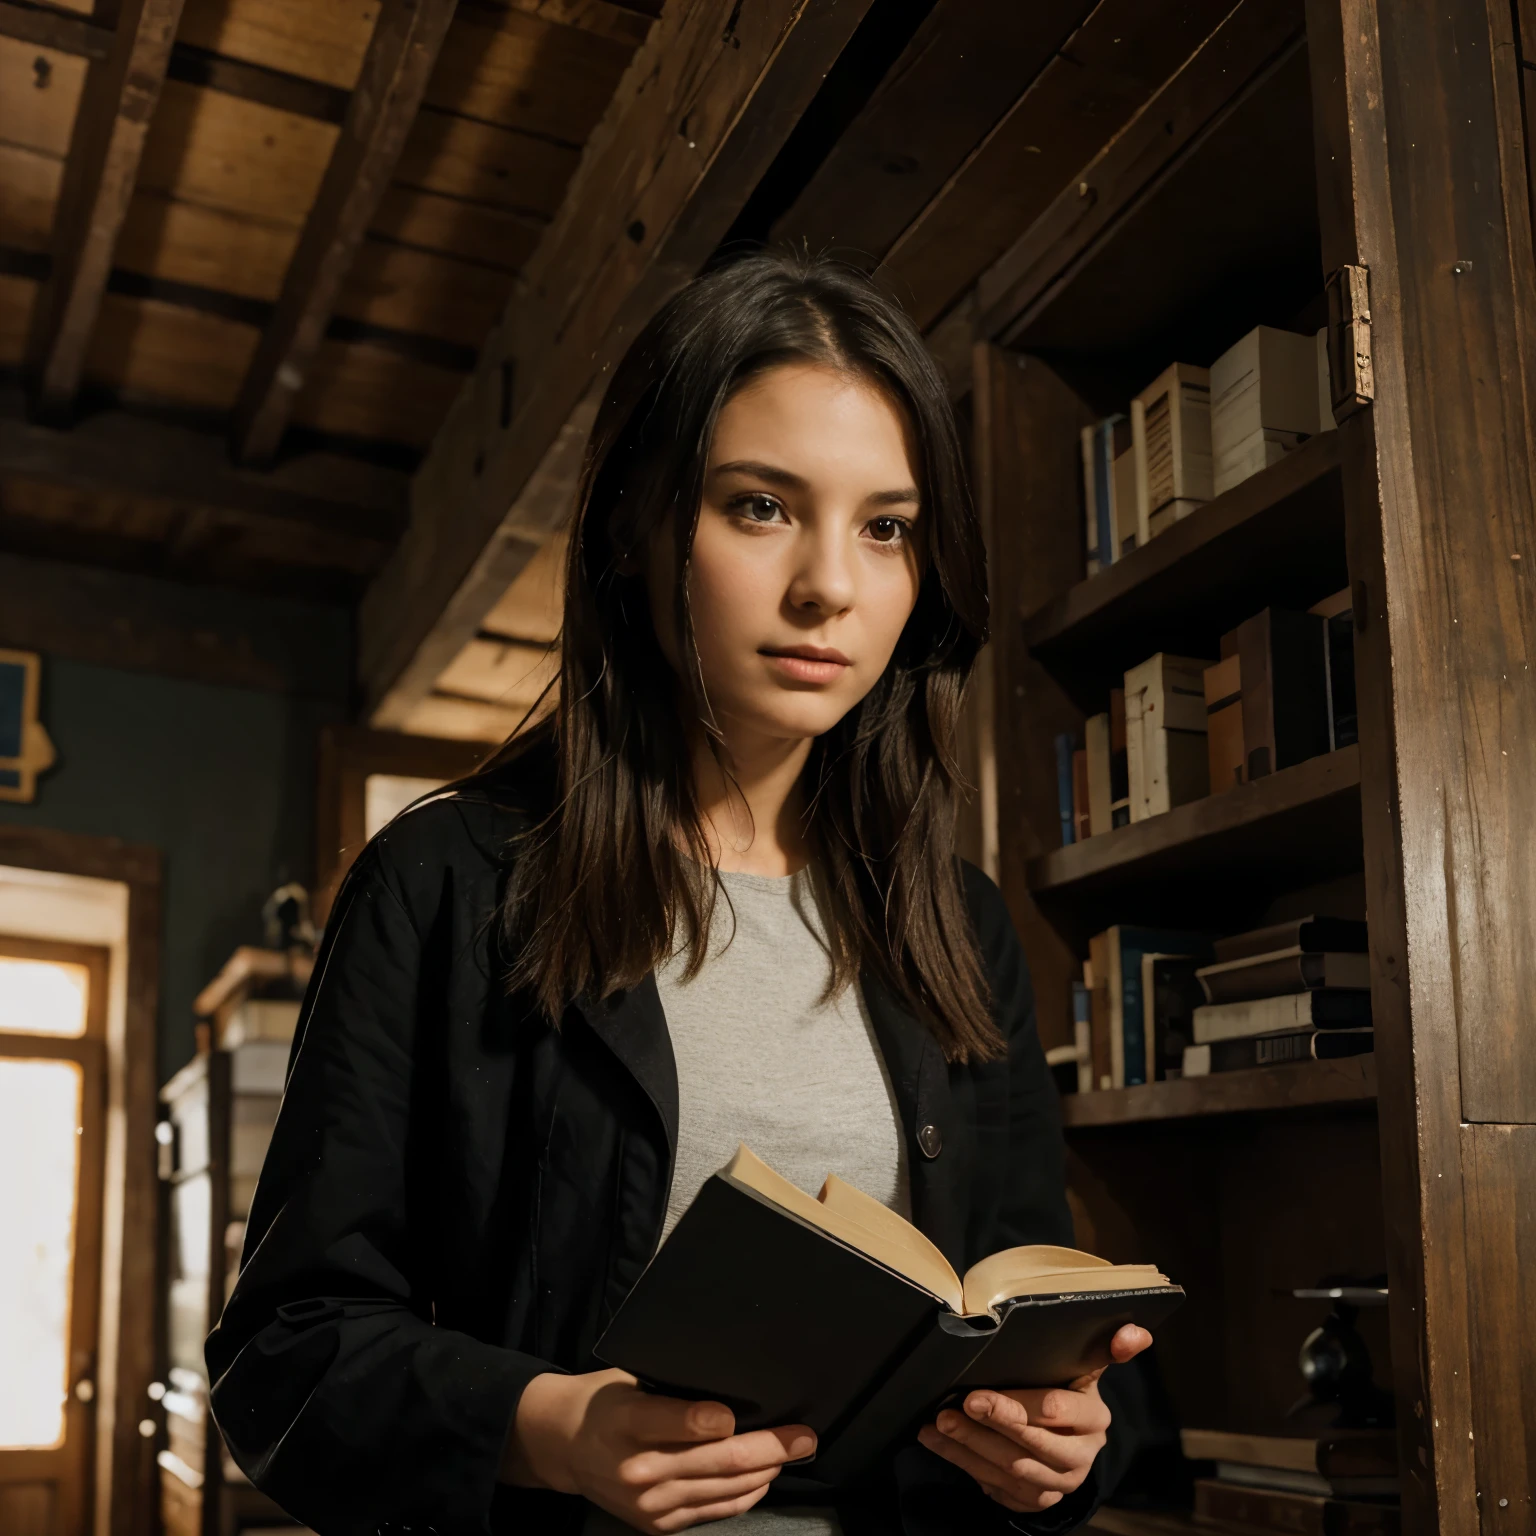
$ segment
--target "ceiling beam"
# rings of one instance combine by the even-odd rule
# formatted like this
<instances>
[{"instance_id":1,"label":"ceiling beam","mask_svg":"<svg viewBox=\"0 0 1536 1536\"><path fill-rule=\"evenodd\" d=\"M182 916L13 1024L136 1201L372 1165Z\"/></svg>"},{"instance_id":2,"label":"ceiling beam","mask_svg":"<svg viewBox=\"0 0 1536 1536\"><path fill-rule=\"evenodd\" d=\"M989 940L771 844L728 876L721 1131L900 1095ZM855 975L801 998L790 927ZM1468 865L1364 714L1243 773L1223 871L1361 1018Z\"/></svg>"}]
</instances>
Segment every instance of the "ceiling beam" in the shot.
<instances>
[{"instance_id":1,"label":"ceiling beam","mask_svg":"<svg viewBox=\"0 0 1536 1536\"><path fill-rule=\"evenodd\" d=\"M232 439L235 456L243 462L267 462L275 454L298 394L321 345L344 282L392 176L454 14L456 0L383 0L358 82L319 191L289 265L280 297L248 370L235 408Z\"/></svg>"},{"instance_id":2,"label":"ceiling beam","mask_svg":"<svg viewBox=\"0 0 1536 1536\"><path fill-rule=\"evenodd\" d=\"M61 416L72 408L110 271L116 242L135 184L143 146L164 79L184 0L125 0L108 57L91 63L73 133L55 224L51 274L36 303L27 354L41 414Z\"/></svg>"},{"instance_id":3,"label":"ceiling beam","mask_svg":"<svg viewBox=\"0 0 1536 1536\"><path fill-rule=\"evenodd\" d=\"M82 16L4 0L0 0L0 35L69 54L103 61L109 57L114 37L113 31Z\"/></svg>"},{"instance_id":4,"label":"ceiling beam","mask_svg":"<svg viewBox=\"0 0 1536 1536\"><path fill-rule=\"evenodd\" d=\"M68 432L26 420L14 399L0 404L0 478L20 477L97 493L137 495L213 509L277 532L299 525L367 544L380 550L393 544L405 521L407 476L333 455L308 454L266 474L231 466L219 436L112 410L88 418Z\"/></svg>"},{"instance_id":5,"label":"ceiling beam","mask_svg":"<svg viewBox=\"0 0 1536 1536\"><path fill-rule=\"evenodd\" d=\"M365 595L359 617L360 675L373 724L401 724L467 642L525 563L568 514L601 379L655 310L694 275L717 247L865 14L871 0L673 0L637 52L515 294L412 485L411 523L401 545Z\"/></svg>"}]
</instances>

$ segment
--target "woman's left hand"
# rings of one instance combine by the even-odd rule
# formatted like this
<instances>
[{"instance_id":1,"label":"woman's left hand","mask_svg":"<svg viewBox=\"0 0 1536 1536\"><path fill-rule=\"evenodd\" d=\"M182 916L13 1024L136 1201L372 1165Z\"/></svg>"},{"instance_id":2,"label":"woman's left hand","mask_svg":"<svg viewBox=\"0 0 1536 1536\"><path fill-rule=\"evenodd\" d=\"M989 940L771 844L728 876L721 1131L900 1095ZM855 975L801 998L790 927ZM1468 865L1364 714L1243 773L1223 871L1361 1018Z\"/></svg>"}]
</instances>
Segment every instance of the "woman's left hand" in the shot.
<instances>
[{"instance_id":1,"label":"woman's left hand","mask_svg":"<svg viewBox=\"0 0 1536 1536\"><path fill-rule=\"evenodd\" d=\"M1065 1387L1024 1390L974 1390L966 1396L962 1411L947 1408L918 1435L922 1445L971 1475L988 1496L1013 1512L1034 1513L1050 1508L1079 1487L1106 1441L1111 1416L1097 1389L1103 1366ZM1151 1345L1151 1333L1135 1325L1125 1325L1112 1337L1111 1360L1124 1363Z\"/></svg>"}]
</instances>

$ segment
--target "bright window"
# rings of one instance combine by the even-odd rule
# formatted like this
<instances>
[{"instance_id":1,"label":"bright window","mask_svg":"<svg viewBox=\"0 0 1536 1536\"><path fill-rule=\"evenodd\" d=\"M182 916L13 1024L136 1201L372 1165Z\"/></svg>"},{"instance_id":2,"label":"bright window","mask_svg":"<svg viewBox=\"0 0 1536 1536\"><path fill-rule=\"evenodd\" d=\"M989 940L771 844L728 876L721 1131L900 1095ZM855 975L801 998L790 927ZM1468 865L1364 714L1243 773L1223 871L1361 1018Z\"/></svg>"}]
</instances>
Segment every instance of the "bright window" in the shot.
<instances>
[{"instance_id":1,"label":"bright window","mask_svg":"<svg viewBox=\"0 0 1536 1536\"><path fill-rule=\"evenodd\" d=\"M86 1031L89 976L85 966L0 956L0 1032L69 1037L81 1037Z\"/></svg>"}]
</instances>

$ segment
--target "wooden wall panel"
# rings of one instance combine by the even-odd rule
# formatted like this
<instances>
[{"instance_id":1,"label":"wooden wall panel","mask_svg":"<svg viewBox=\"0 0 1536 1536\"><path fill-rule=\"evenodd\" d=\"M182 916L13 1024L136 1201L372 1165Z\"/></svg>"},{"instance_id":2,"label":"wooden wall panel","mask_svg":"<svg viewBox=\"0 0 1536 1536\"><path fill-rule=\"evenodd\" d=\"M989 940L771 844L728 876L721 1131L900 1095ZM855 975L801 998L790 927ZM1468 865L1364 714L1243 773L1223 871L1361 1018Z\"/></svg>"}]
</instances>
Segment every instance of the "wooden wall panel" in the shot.
<instances>
[{"instance_id":1,"label":"wooden wall panel","mask_svg":"<svg viewBox=\"0 0 1536 1536\"><path fill-rule=\"evenodd\" d=\"M48 248L60 191L64 162L60 157L27 148L0 143L0 187L4 187L4 196L0 200L0 243L30 251L42 251Z\"/></svg>"},{"instance_id":2,"label":"wooden wall panel","mask_svg":"<svg viewBox=\"0 0 1536 1536\"><path fill-rule=\"evenodd\" d=\"M231 407L257 341L257 329L227 319L159 301L108 293L103 301L100 317L86 366L86 378L127 398L178 404L210 413L223 413Z\"/></svg>"},{"instance_id":3,"label":"wooden wall panel","mask_svg":"<svg viewBox=\"0 0 1536 1536\"><path fill-rule=\"evenodd\" d=\"M0 37L0 141L62 157L67 153L85 79L87 60L6 37Z\"/></svg>"},{"instance_id":4,"label":"wooden wall panel","mask_svg":"<svg viewBox=\"0 0 1536 1536\"><path fill-rule=\"evenodd\" d=\"M386 191L374 218L373 231L383 237L420 248L441 251L513 272L519 270L532 252L546 221L542 215L521 215L513 211L396 184Z\"/></svg>"},{"instance_id":5,"label":"wooden wall panel","mask_svg":"<svg viewBox=\"0 0 1536 1536\"><path fill-rule=\"evenodd\" d=\"M437 686L442 691L509 707L525 708L534 703L547 684L558 678L560 653L515 643L479 638L471 641L441 674Z\"/></svg>"},{"instance_id":6,"label":"wooden wall panel","mask_svg":"<svg viewBox=\"0 0 1536 1536\"><path fill-rule=\"evenodd\" d=\"M432 106L578 145L583 144L606 107L634 49L628 45L528 15L478 6L460 6L450 27L424 100Z\"/></svg>"},{"instance_id":7,"label":"wooden wall panel","mask_svg":"<svg viewBox=\"0 0 1536 1536\"><path fill-rule=\"evenodd\" d=\"M212 52L350 89L355 85L378 11L377 0L196 0L187 0L178 34L180 40Z\"/></svg>"},{"instance_id":8,"label":"wooden wall panel","mask_svg":"<svg viewBox=\"0 0 1536 1536\"><path fill-rule=\"evenodd\" d=\"M1026 952L1035 989L1040 1036L1045 1047L1072 1043L1071 981L1081 976L1080 960L1041 913L1026 883L1027 861L1061 845L1054 734L1071 731L1081 744L1083 717L1024 644L1020 620L1084 576L1084 558L1080 496L1079 429L1093 420L1092 411L1044 364L981 343L975 350L973 475L987 537L992 620L993 740L999 770L997 802L1000 884Z\"/></svg>"},{"instance_id":9,"label":"wooden wall panel","mask_svg":"<svg viewBox=\"0 0 1536 1536\"><path fill-rule=\"evenodd\" d=\"M168 79L151 126L140 169L139 187L208 206L296 225L301 224L316 196L338 132L336 126L214 91Z\"/></svg>"},{"instance_id":10,"label":"wooden wall panel","mask_svg":"<svg viewBox=\"0 0 1536 1536\"><path fill-rule=\"evenodd\" d=\"M579 150L491 125L429 109L422 109L412 129L395 174L398 184L546 216L554 214L579 158Z\"/></svg>"},{"instance_id":11,"label":"wooden wall panel","mask_svg":"<svg viewBox=\"0 0 1536 1536\"><path fill-rule=\"evenodd\" d=\"M363 343L324 342L294 409L293 422L324 432L363 437L392 439L413 447L423 447L429 442L464 380L461 374L423 363L410 361L393 352Z\"/></svg>"},{"instance_id":12,"label":"wooden wall panel","mask_svg":"<svg viewBox=\"0 0 1536 1536\"><path fill-rule=\"evenodd\" d=\"M23 358L33 305L37 296L39 285L35 280L0 273L0 367L17 367Z\"/></svg>"},{"instance_id":13,"label":"wooden wall panel","mask_svg":"<svg viewBox=\"0 0 1536 1536\"><path fill-rule=\"evenodd\" d=\"M412 706L401 727L408 734L499 744L509 738L523 719L523 709L440 694L429 694Z\"/></svg>"},{"instance_id":14,"label":"wooden wall panel","mask_svg":"<svg viewBox=\"0 0 1536 1536\"><path fill-rule=\"evenodd\" d=\"M1536 1375L1530 1368L1536 1357L1536 1126L1464 1125L1461 1130L1471 1308L1475 1321L1473 1336L1475 1451L1481 1531L1489 1536L1529 1532L1536 1521Z\"/></svg>"}]
</instances>

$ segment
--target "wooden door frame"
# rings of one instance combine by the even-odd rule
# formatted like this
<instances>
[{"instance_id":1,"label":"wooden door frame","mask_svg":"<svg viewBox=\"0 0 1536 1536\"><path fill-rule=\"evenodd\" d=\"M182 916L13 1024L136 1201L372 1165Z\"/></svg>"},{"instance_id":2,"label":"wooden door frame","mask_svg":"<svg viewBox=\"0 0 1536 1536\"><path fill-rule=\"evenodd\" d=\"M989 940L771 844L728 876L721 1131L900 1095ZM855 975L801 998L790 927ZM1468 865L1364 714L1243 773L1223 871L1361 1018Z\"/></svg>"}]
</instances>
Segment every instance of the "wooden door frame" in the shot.
<instances>
[{"instance_id":1,"label":"wooden door frame","mask_svg":"<svg viewBox=\"0 0 1536 1536\"><path fill-rule=\"evenodd\" d=\"M78 1341L82 1322L93 1343L91 1361L83 1378L71 1352L67 1368L64 1447L0 1452L25 1467L31 1462L40 1481L50 1478L59 1464L60 1448L84 1473L79 1486L61 1491L61 1502L55 1505L55 1521L68 1533L87 1531L84 1518L94 1512L96 1410L92 1399L80 1401L74 1388L81 1379L94 1381L99 1369L106 1137L108 987L110 983L110 950L103 945L77 941L52 941L0 931L0 958L81 966L88 972L87 1012L82 1033L76 1036L0 1032L0 1056L7 1059L69 1061L81 1068L80 1126L68 1344Z\"/></svg>"},{"instance_id":2,"label":"wooden door frame","mask_svg":"<svg viewBox=\"0 0 1536 1536\"><path fill-rule=\"evenodd\" d=\"M125 885L128 895L126 989L122 1066L125 1153L119 1194L123 1235L118 1295L139 1300L139 1305L120 1305L115 1356L115 1387L110 1404L98 1393L96 1510L107 1509L106 1522L92 1521L92 1529L113 1536L151 1536L157 1527L155 1440L140 1436L138 1426L149 1410L148 1391L159 1361L158 1314L159 1197L154 1127L157 1116L158 1018L162 933L162 855L157 849L120 840L0 823L0 865L111 881ZM111 1421L106 1476L101 1477L104 1420Z\"/></svg>"}]
</instances>

